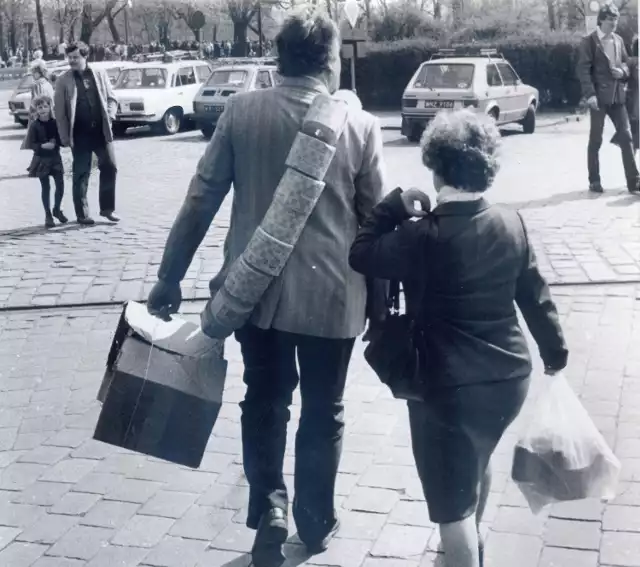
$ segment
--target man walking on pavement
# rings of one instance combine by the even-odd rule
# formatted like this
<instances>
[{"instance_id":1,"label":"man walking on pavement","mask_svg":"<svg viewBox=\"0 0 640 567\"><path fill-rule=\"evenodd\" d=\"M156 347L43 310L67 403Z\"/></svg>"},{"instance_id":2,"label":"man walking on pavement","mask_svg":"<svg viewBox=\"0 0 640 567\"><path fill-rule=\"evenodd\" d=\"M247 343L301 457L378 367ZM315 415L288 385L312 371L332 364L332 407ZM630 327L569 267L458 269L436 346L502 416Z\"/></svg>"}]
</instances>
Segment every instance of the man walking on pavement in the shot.
<instances>
[{"instance_id":1,"label":"man walking on pavement","mask_svg":"<svg viewBox=\"0 0 640 567\"><path fill-rule=\"evenodd\" d=\"M94 70L86 63L90 48L81 42L67 44L66 53L71 69L58 78L55 85L55 116L62 144L71 148L73 157L73 201L78 224L91 225L95 222L90 216L87 198L87 192L92 166L93 153L97 157L100 174L99 181L99 195L100 215L112 222L120 221L115 212L116 167L111 124L117 109L117 102L107 75Z\"/></svg>"},{"instance_id":2,"label":"man walking on pavement","mask_svg":"<svg viewBox=\"0 0 640 567\"><path fill-rule=\"evenodd\" d=\"M299 383L303 405L296 440L294 516L299 536L311 554L324 551L340 526L334 504L334 490L341 452L344 424L343 392L355 337L364 330L367 294L365 279L349 268L348 252L359 226L384 193L382 132L375 118L357 106L348 110L346 127L337 143L335 156L324 179L326 185L285 266L261 298L248 324L235 333L242 351L247 389L242 408L243 467L250 487L247 526L257 531L252 551L254 566L259 567L282 564L282 545L288 536L288 494L282 471L293 392ZM219 208L233 183L233 205L222 270L210 283L212 295L220 288L232 263L241 255L272 202L275 191L286 169L285 160L315 96L337 91L340 74L340 39L336 25L324 15L290 17L278 34L277 49L282 84L272 88L234 95L228 102L209 145L192 180L185 201L169 235L157 282L149 297L150 312L177 311L181 301L180 283Z\"/></svg>"},{"instance_id":3,"label":"man walking on pavement","mask_svg":"<svg viewBox=\"0 0 640 567\"><path fill-rule=\"evenodd\" d=\"M600 8L597 19L597 29L582 40L579 52L578 75L584 96L590 109L590 131L588 147L588 172L591 192L603 193L600 175L599 152L602 144L605 119L608 115L616 127L616 138L619 142L628 190L632 192L640 191L640 177L634 156L632 137L625 101L626 82L629 78L628 55L622 38L615 32L619 18L619 9L612 3L607 3Z\"/></svg>"}]
</instances>

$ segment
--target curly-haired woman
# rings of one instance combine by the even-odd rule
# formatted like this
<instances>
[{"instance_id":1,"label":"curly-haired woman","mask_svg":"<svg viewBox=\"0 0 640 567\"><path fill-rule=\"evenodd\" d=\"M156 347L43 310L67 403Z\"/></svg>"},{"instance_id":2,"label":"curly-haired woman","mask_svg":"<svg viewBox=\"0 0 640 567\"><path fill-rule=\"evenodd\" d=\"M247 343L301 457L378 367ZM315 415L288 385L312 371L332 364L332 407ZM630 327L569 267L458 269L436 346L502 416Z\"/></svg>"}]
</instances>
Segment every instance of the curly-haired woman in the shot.
<instances>
[{"instance_id":1,"label":"curly-haired woman","mask_svg":"<svg viewBox=\"0 0 640 567\"><path fill-rule=\"evenodd\" d=\"M482 564L483 547L478 532L490 487L490 458L505 431L519 413L528 391L532 368L529 350L515 310L518 305L541 353L547 373L553 374L565 367L568 355L555 306L538 267L520 213L491 205L484 197L498 170L499 132L492 122L467 111L438 114L422 139L422 161L433 173L438 206L429 214L429 197L415 189L392 191L373 211L363 225L351 249L350 262L353 269L368 276L403 281L408 309L423 330L429 361L425 402L409 402L409 412L413 452L432 522L439 524L446 567L477 567Z\"/></svg>"}]
</instances>

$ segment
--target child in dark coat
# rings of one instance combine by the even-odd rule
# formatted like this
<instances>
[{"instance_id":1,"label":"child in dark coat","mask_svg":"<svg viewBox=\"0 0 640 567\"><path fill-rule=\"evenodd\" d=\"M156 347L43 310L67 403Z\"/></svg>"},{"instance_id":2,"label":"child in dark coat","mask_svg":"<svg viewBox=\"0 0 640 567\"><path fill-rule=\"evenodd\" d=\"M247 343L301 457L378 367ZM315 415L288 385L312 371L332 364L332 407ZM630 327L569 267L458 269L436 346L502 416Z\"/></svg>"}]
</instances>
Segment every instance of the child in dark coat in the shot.
<instances>
[{"instance_id":1,"label":"child in dark coat","mask_svg":"<svg viewBox=\"0 0 640 567\"><path fill-rule=\"evenodd\" d=\"M25 142L25 149L33 150L34 156L28 169L29 177L36 177L40 180L42 192L42 201L45 212L45 228L55 227L54 216L62 225L68 221L61 208L64 191L64 172L60 152L61 143L56 124L52 114L52 99L48 96L42 95L33 99L33 106L38 118L31 121ZM54 180L55 188L54 207L51 211L50 198L51 188L50 177Z\"/></svg>"}]
</instances>

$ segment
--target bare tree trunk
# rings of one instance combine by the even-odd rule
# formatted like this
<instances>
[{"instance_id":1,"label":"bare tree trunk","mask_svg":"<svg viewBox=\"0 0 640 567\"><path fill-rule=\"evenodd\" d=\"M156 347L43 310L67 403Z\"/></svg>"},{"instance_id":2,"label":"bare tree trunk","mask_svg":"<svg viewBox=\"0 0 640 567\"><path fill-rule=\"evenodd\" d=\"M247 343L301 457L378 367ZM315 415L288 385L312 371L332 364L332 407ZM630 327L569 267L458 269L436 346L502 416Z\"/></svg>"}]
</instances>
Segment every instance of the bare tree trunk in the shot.
<instances>
[{"instance_id":1,"label":"bare tree trunk","mask_svg":"<svg viewBox=\"0 0 640 567\"><path fill-rule=\"evenodd\" d=\"M43 13L41 4L41 0L35 0L36 16L38 31L41 47L43 53L43 57L46 58L48 57L48 47L46 37L46 33L44 24Z\"/></svg>"},{"instance_id":2,"label":"bare tree trunk","mask_svg":"<svg viewBox=\"0 0 640 567\"><path fill-rule=\"evenodd\" d=\"M234 25L234 44L233 48L235 52L232 55L242 57L247 56L248 52L247 36L248 30L248 21L237 21L233 23Z\"/></svg>"},{"instance_id":3,"label":"bare tree trunk","mask_svg":"<svg viewBox=\"0 0 640 567\"><path fill-rule=\"evenodd\" d=\"M15 22L13 18L9 22L9 46L13 53L15 54L17 47L17 31Z\"/></svg>"},{"instance_id":4,"label":"bare tree trunk","mask_svg":"<svg viewBox=\"0 0 640 567\"><path fill-rule=\"evenodd\" d=\"M0 9L0 57L4 57L5 46L4 29L4 15Z\"/></svg>"},{"instance_id":5,"label":"bare tree trunk","mask_svg":"<svg viewBox=\"0 0 640 567\"><path fill-rule=\"evenodd\" d=\"M557 26L557 20L556 11L555 0L546 0L547 5L548 21L550 30L556 30Z\"/></svg>"},{"instance_id":6,"label":"bare tree trunk","mask_svg":"<svg viewBox=\"0 0 640 567\"><path fill-rule=\"evenodd\" d=\"M120 44L121 40L120 38L119 31L116 25L114 16L110 13L106 16L108 24L113 40L116 44Z\"/></svg>"}]
</instances>

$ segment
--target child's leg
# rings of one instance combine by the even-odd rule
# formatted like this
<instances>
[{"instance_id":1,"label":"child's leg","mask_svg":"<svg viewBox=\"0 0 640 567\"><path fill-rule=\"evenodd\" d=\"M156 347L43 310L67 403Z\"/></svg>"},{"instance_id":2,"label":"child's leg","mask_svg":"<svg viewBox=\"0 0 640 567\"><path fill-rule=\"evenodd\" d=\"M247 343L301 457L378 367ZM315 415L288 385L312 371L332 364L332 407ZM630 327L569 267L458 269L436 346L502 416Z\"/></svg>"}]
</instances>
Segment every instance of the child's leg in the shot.
<instances>
[{"instance_id":1,"label":"child's leg","mask_svg":"<svg viewBox=\"0 0 640 567\"><path fill-rule=\"evenodd\" d=\"M68 222L67 218L62 211L62 203L64 192L64 178L62 173L53 176L55 185L55 199L54 203L53 216L57 218L59 222L63 224Z\"/></svg>"},{"instance_id":2,"label":"child's leg","mask_svg":"<svg viewBox=\"0 0 640 567\"><path fill-rule=\"evenodd\" d=\"M41 197L43 206L47 217L51 217L50 198L50 191L51 189L49 176L44 176L39 178L41 185Z\"/></svg>"},{"instance_id":3,"label":"child's leg","mask_svg":"<svg viewBox=\"0 0 640 567\"><path fill-rule=\"evenodd\" d=\"M63 174L60 173L53 176L55 187L54 207L54 211L60 211L64 194L64 179Z\"/></svg>"}]
</instances>

